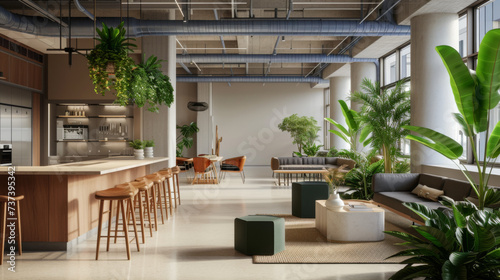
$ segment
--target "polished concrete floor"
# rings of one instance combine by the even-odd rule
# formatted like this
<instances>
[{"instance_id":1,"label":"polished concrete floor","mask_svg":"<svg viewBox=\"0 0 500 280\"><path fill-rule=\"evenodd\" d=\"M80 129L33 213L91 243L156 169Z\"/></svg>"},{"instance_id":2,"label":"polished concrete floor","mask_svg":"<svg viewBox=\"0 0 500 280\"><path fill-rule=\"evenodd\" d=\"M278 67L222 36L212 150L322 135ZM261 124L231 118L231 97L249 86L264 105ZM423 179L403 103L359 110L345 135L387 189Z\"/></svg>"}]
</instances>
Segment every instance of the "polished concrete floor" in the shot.
<instances>
[{"instance_id":1,"label":"polished concrete floor","mask_svg":"<svg viewBox=\"0 0 500 280\"><path fill-rule=\"evenodd\" d=\"M253 264L251 257L240 254L233 249L233 222L235 217L251 214L291 214L291 191L290 187L276 186L269 167L245 167L247 179L243 185L238 174L228 174L220 185L193 185L187 184L183 175L181 188L182 204L164 225L160 224L153 237L147 237L146 244L141 244L141 252L136 251L135 244L131 244L132 256L131 262L127 260L123 242L112 245L109 252L105 252L105 245L101 247L99 261L95 260L96 237L91 238L67 252L26 252L16 260L16 272L7 271L9 265L5 262L0 268L0 279L262 279L347 279L366 280L387 279L403 266L392 264Z\"/></svg>"}]
</instances>

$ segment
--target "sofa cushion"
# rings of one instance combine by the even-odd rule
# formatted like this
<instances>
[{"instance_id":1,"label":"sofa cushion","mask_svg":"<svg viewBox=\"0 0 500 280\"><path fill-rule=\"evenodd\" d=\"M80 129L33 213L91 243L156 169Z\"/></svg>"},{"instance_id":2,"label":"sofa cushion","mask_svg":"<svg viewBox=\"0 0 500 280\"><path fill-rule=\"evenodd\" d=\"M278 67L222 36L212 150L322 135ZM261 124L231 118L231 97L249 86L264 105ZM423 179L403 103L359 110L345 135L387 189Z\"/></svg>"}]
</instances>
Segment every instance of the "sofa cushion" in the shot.
<instances>
[{"instance_id":1,"label":"sofa cushion","mask_svg":"<svg viewBox=\"0 0 500 280\"><path fill-rule=\"evenodd\" d=\"M442 191L445 179L446 178L438 176L429 174L420 174L419 180L419 184L428 186L428 187L440 190Z\"/></svg>"},{"instance_id":2,"label":"sofa cushion","mask_svg":"<svg viewBox=\"0 0 500 280\"><path fill-rule=\"evenodd\" d=\"M420 197L428 199L434 201L438 201L439 196L443 195L444 191L428 187L428 186L420 184L417 185L417 186L411 193L415 194Z\"/></svg>"},{"instance_id":3,"label":"sofa cushion","mask_svg":"<svg viewBox=\"0 0 500 280\"><path fill-rule=\"evenodd\" d=\"M337 165L337 162L338 158L336 157L326 157L325 160L325 164L328 165Z\"/></svg>"},{"instance_id":4,"label":"sofa cushion","mask_svg":"<svg viewBox=\"0 0 500 280\"><path fill-rule=\"evenodd\" d=\"M443 187L444 195L449 197L455 200L456 201L462 201L467 197L468 197L471 191L471 187L469 183L469 182L459 180L449 179L445 179L444 185Z\"/></svg>"},{"instance_id":5,"label":"sofa cushion","mask_svg":"<svg viewBox=\"0 0 500 280\"><path fill-rule=\"evenodd\" d=\"M420 174L414 173L397 174L383 173L376 173L372 178L372 187L375 192L388 192L392 191L399 192L409 192L417 186Z\"/></svg>"},{"instance_id":6,"label":"sofa cushion","mask_svg":"<svg viewBox=\"0 0 500 280\"><path fill-rule=\"evenodd\" d=\"M307 165L324 165L325 163L325 158L323 157L306 157L308 158L303 158L302 164Z\"/></svg>"},{"instance_id":7,"label":"sofa cushion","mask_svg":"<svg viewBox=\"0 0 500 280\"><path fill-rule=\"evenodd\" d=\"M283 165L301 165L303 161L302 162L302 158L298 157L279 157L279 163L280 167Z\"/></svg>"},{"instance_id":8,"label":"sofa cushion","mask_svg":"<svg viewBox=\"0 0 500 280\"><path fill-rule=\"evenodd\" d=\"M409 192L382 192L374 194L373 200L379 203L411 217L416 220L423 221L419 216L409 209L402 204L405 202L413 202L425 205L432 209L436 209L443 206L438 202L432 202L426 199L417 196Z\"/></svg>"}]
</instances>

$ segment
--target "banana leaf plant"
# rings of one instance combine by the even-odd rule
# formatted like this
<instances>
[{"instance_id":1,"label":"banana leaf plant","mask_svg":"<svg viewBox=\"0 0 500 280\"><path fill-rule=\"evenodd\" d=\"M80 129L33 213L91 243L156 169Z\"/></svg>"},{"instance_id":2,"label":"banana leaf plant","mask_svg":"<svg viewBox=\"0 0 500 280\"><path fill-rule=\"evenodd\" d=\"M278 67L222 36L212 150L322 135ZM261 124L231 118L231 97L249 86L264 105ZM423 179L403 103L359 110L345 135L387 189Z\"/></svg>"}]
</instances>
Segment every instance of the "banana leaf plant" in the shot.
<instances>
[{"instance_id":1,"label":"banana leaf plant","mask_svg":"<svg viewBox=\"0 0 500 280\"><path fill-rule=\"evenodd\" d=\"M345 101L343 100L338 100L341 107L342 113L345 119L347 126L347 128L341 124L330 118L325 118L325 120L329 122L335 126L337 130L333 129L328 131L338 136L350 145L350 151L358 151L357 146L358 142L363 144L364 147L369 144L373 139L367 137L370 132L368 129L361 128L362 125L359 119L359 114L355 110L349 109Z\"/></svg>"},{"instance_id":2,"label":"banana leaf plant","mask_svg":"<svg viewBox=\"0 0 500 280\"><path fill-rule=\"evenodd\" d=\"M500 201L500 191L488 187L492 167L489 163L495 163L500 153L500 122L498 122L490 132L490 116L489 112L497 106L500 100L500 28L488 31L480 45L476 72L471 70L464 64L461 56L455 49L449 46L439 46L435 48L441 57L450 77L450 82L454 97L459 113L454 115L464 134L468 137L477 169L478 181L475 181L465 166L457 161L463 152L463 148L458 142L447 136L428 128L412 126L403 127L420 135L408 135L406 138L422 144L434 150L453 161L460 169L470 183L478 198L478 207L481 211L487 206ZM486 148L482 157L484 159L482 163L475 143L476 136L481 133L485 134Z\"/></svg>"},{"instance_id":3,"label":"banana leaf plant","mask_svg":"<svg viewBox=\"0 0 500 280\"><path fill-rule=\"evenodd\" d=\"M477 206L467 201L456 202L446 197L440 202L451 209L448 213L440 210L434 210L417 203L404 203L404 205L422 218L425 222L425 226L412 226L420 236L413 235L405 232L391 231L385 231L385 233L396 237L405 241L397 245L408 246L408 248L389 257L409 257L400 263L405 265L405 267L397 272L389 279L394 280L413 279L417 278L454 280L455 279L500 279L500 211L478 210Z\"/></svg>"}]
</instances>

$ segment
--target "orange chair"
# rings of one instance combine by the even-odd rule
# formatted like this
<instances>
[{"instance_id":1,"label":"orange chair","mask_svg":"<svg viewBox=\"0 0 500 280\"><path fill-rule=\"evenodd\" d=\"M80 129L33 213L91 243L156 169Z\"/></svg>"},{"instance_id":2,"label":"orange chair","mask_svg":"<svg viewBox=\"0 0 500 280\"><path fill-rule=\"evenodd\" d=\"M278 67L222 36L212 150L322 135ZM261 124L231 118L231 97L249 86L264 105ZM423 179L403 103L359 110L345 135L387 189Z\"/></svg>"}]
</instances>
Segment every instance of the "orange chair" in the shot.
<instances>
[{"instance_id":1,"label":"orange chair","mask_svg":"<svg viewBox=\"0 0 500 280\"><path fill-rule=\"evenodd\" d=\"M226 172L229 172L240 173L243 183L245 182L245 177L243 168L246 160L246 156L242 156L238 157L232 158L222 161L221 171L224 179L225 177Z\"/></svg>"},{"instance_id":2,"label":"orange chair","mask_svg":"<svg viewBox=\"0 0 500 280\"><path fill-rule=\"evenodd\" d=\"M207 176L214 172L210 159L202 157L195 157L194 159L193 157L194 178L192 182L193 185L196 181L200 184L200 179L204 179L205 183L212 179L212 183L214 182L213 179L216 176L210 177L212 176ZM199 174L200 178L198 180L198 176Z\"/></svg>"}]
</instances>

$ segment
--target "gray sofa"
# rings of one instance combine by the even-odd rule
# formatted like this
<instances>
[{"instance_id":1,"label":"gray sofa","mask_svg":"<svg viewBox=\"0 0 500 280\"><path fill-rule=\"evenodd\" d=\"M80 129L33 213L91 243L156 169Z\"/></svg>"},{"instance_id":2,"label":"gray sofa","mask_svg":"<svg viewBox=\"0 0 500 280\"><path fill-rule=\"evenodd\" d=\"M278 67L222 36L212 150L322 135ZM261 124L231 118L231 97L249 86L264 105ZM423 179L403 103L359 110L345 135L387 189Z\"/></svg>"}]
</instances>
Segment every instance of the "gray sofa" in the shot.
<instances>
[{"instance_id":1,"label":"gray sofa","mask_svg":"<svg viewBox=\"0 0 500 280\"><path fill-rule=\"evenodd\" d=\"M271 160L271 168L274 172L274 170L320 170L324 168L335 168L339 167L344 164L347 165L346 171L347 170L354 168L355 162L350 159L341 158L337 157L272 157Z\"/></svg>"},{"instance_id":2,"label":"gray sofa","mask_svg":"<svg viewBox=\"0 0 500 280\"><path fill-rule=\"evenodd\" d=\"M418 223L422 224L423 220L416 214L401 203L406 202L414 202L422 204L432 209L436 209L444 206L437 202L420 197L410 192L419 184L425 185L432 188L444 191L444 195L449 197L457 201L463 201L466 197L472 201L478 198L468 182L427 174L408 173L406 174L392 174L380 173L374 175L372 181L372 188L374 192L373 201L377 204L411 220Z\"/></svg>"}]
</instances>

